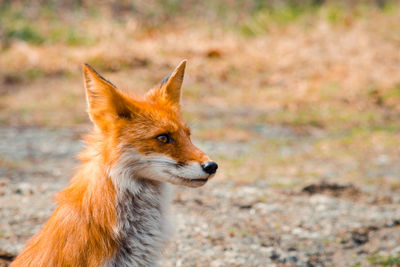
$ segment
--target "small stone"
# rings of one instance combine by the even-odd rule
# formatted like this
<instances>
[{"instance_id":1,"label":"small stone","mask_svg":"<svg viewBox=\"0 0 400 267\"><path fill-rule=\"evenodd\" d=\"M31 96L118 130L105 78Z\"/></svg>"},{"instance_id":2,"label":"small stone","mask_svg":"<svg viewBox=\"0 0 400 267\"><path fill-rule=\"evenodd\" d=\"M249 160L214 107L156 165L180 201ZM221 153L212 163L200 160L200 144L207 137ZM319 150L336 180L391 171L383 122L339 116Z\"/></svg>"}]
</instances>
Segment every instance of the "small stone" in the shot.
<instances>
[{"instance_id":1,"label":"small stone","mask_svg":"<svg viewBox=\"0 0 400 267\"><path fill-rule=\"evenodd\" d=\"M31 185L28 183L21 183L19 184L18 184L14 191L14 193L22 195L30 195L34 194L34 190L33 190Z\"/></svg>"},{"instance_id":2,"label":"small stone","mask_svg":"<svg viewBox=\"0 0 400 267\"><path fill-rule=\"evenodd\" d=\"M289 256L289 261L292 262L296 263L298 260L296 256L292 255L293 256Z\"/></svg>"}]
</instances>

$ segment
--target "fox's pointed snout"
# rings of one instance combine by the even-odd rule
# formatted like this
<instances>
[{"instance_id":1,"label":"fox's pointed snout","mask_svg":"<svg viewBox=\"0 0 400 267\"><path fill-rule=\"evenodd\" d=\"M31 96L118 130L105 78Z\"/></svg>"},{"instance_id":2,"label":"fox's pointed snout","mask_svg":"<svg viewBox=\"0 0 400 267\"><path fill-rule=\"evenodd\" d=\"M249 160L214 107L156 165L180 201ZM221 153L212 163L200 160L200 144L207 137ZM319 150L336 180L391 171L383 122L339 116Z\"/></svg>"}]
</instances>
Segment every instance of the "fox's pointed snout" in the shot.
<instances>
[{"instance_id":1,"label":"fox's pointed snout","mask_svg":"<svg viewBox=\"0 0 400 267\"><path fill-rule=\"evenodd\" d=\"M201 165L204 172L205 172L211 175L211 174L215 174L217 169L218 169L218 164L216 162L212 161L208 161Z\"/></svg>"}]
</instances>

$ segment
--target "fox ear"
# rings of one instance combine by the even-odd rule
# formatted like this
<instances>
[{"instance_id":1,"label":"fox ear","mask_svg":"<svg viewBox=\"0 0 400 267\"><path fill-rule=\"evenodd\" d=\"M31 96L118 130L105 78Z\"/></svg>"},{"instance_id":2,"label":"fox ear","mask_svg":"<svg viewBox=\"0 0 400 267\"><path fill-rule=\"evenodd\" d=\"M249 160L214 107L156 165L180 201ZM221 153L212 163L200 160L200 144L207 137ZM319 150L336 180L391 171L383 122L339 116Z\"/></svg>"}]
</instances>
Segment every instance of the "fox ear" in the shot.
<instances>
[{"instance_id":1,"label":"fox ear","mask_svg":"<svg viewBox=\"0 0 400 267\"><path fill-rule=\"evenodd\" d=\"M99 74L89 65L85 63L82 67L87 100L89 117L96 126L103 130L107 129L112 121L118 118L130 118L131 114L131 111L124 97L111 82L108 81Z\"/></svg>"},{"instance_id":2,"label":"fox ear","mask_svg":"<svg viewBox=\"0 0 400 267\"><path fill-rule=\"evenodd\" d=\"M186 64L187 60L183 60L183 61L179 63L179 64L171 74L163 79L160 86L160 90L163 97L170 101L174 104L178 104L180 103L181 95L181 89L183 81Z\"/></svg>"}]
</instances>

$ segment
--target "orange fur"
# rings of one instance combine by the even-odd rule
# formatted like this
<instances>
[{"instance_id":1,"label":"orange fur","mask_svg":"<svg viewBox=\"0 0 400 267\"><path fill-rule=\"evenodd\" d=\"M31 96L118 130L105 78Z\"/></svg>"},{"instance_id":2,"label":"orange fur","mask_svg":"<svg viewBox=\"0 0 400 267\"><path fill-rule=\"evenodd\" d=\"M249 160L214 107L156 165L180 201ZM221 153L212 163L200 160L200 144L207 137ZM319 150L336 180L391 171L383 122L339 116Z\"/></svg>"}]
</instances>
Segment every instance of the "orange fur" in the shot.
<instances>
[{"instance_id":1,"label":"orange fur","mask_svg":"<svg viewBox=\"0 0 400 267\"><path fill-rule=\"evenodd\" d=\"M58 206L42 230L30 240L26 248L16 259L10 266L25 266L23 267L34 266L100 266L104 260L110 257L117 246L113 228L117 225L115 202L116 193L113 185L109 178L104 176L97 170L98 166L93 166L93 163L87 163L71 181L70 185L57 195L57 200Z\"/></svg>"}]
</instances>

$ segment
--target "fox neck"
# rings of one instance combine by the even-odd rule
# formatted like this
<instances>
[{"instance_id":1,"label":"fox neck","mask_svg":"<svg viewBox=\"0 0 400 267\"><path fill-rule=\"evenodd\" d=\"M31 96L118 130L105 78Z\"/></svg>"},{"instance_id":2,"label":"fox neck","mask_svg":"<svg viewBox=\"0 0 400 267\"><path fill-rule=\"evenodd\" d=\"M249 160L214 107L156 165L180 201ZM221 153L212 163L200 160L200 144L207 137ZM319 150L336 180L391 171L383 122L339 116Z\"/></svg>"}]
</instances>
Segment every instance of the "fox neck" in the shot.
<instances>
[{"instance_id":1,"label":"fox neck","mask_svg":"<svg viewBox=\"0 0 400 267\"><path fill-rule=\"evenodd\" d=\"M157 261L166 242L170 229L168 221L169 189L169 184L162 182L146 179L138 175L138 170L141 166L137 163L143 158L140 154L132 150L121 152L122 148L116 149L111 149L119 146L106 141L103 137L96 134L91 134L86 141L90 144L80 155L80 159L84 162L88 175L81 175L87 177L94 173L102 173L102 176L109 180L114 187L115 195L113 200L115 207L116 223L113 230L117 245L110 258L103 263L104 266L157 266ZM102 192L103 188L96 188L97 195ZM105 151L112 152L107 154L101 154ZM88 194L96 193L88 190ZM116 151L120 152L117 154L111 154ZM91 183L97 184L96 180Z\"/></svg>"},{"instance_id":2,"label":"fox neck","mask_svg":"<svg viewBox=\"0 0 400 267\"><path fill-rule=\"evenodd\" d=\"M129 155L120 157L116 163L110 167L108 175L112 180L117 192L116 202L117 218L117 227L116 232L119 245L107 266L156 266L162 250L165 244L170 228L168 221L169 183L154 181L142 178L138 176L134 166L135 158L139 159L140 155L133 153L129 153Z\"/></svg>"}]
</instances>

